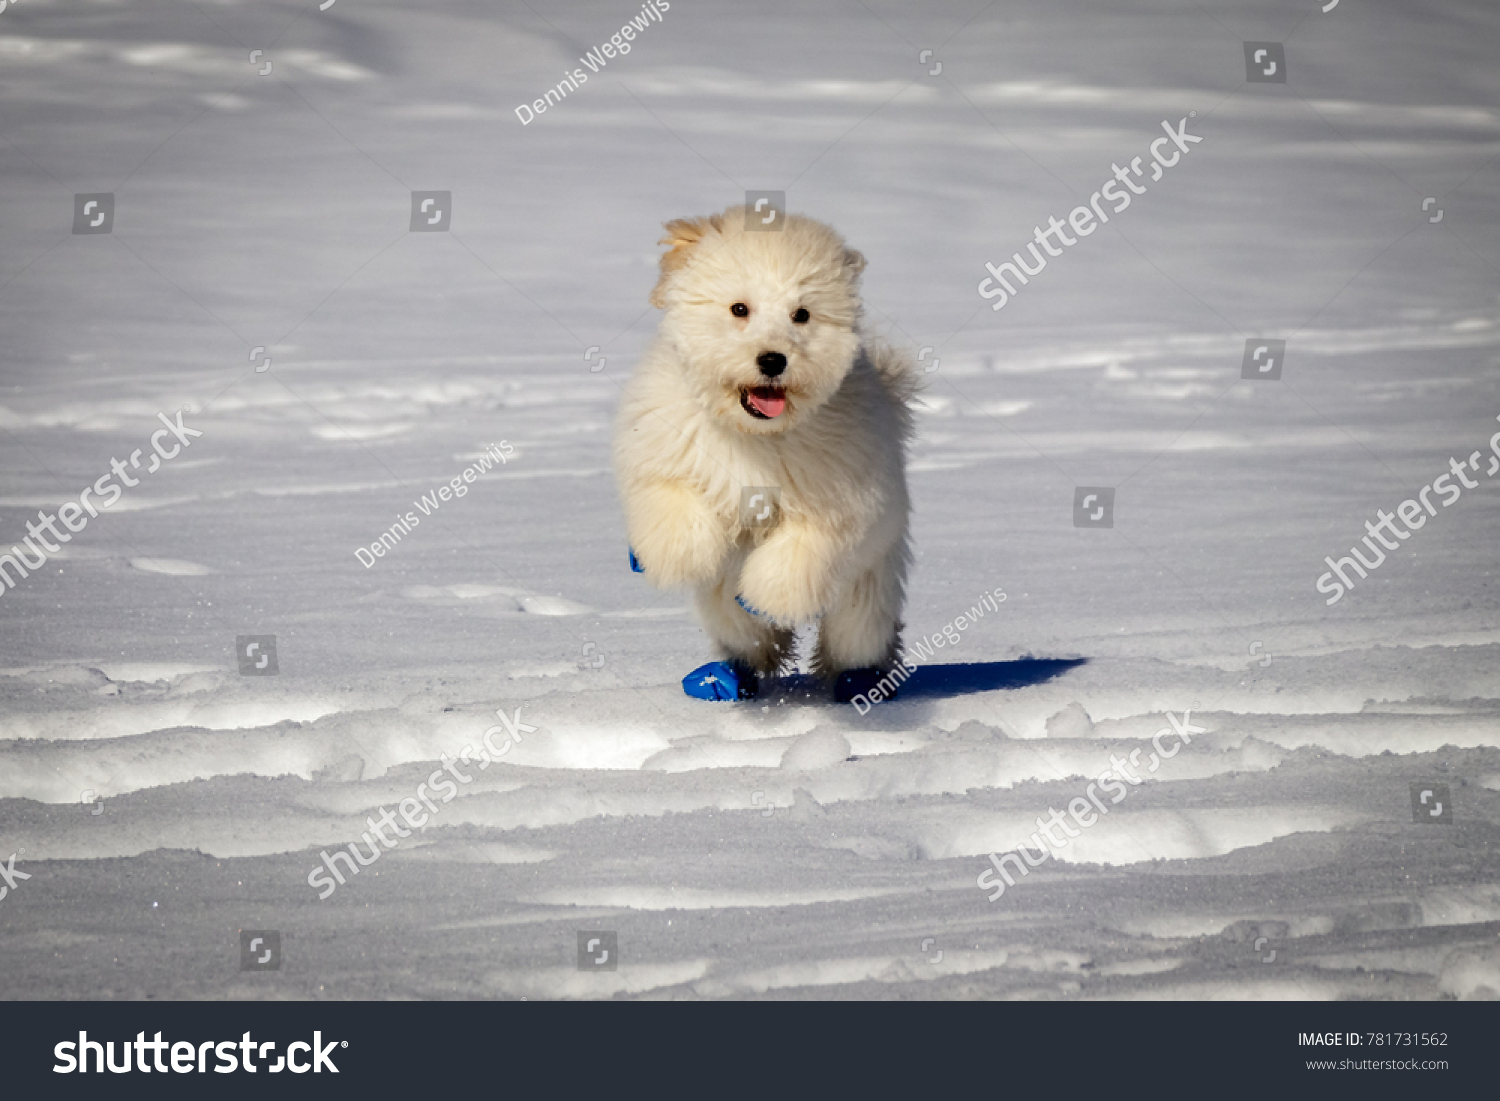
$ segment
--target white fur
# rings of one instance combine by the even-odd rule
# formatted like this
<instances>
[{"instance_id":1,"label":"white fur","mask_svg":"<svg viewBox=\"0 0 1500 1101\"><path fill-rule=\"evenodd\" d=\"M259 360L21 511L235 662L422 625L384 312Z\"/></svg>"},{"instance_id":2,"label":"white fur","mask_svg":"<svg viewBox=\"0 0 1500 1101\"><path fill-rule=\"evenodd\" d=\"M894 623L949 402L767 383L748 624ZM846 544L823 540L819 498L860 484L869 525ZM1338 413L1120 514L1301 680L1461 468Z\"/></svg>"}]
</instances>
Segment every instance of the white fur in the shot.
<instances>
[{"instance_id":1,"label":"white fur","mask_svg":"<svg viewBox=\"0 0 1500 1101\"><path fill-rule=\"evenodd\" d=\"M826 676L863 666L888 669L897 659L909 548L905 448L912 426L909 408L915 377L911 359L865 339L857 283L865 261L830 229L809 219L791 215L780 232L747 232L743 207L710 218L669 222L661 279L651 299L666 311L658 334L631 378L618 418L614 454L629 538L647 579L659 587L693 586L698 612L721 657L741 660L768 675L790 663L796 626L821 619L813 669ZM765 350L784 353L787 410L772 420L755 419L741 406L742 389L767 383L755 360ZM768 528L741 522L742 487L780 486L780 512ZM748 318L735 317L730 308L739 301L750 307ZM737 595L763 615L755 617L736 604ZM791 320L800 307L812 316L804 325Z\"/></svg>"}]
</instances>

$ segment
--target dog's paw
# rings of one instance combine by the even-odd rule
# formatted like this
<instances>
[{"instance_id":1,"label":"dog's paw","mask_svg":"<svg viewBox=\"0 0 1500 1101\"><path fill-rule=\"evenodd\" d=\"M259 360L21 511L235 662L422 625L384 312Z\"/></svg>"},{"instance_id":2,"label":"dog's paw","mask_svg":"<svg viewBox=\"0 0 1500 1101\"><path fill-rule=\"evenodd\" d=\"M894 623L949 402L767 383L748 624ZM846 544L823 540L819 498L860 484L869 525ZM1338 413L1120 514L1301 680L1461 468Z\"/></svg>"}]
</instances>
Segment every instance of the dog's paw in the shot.
<instances>
[{"instance_id":1,"label":"dog's paw","mask_svg":"<svg viewBox=\"0 0 1500 1101\"><path fill-rule=\"evenodd\" d=\"M735 599L748 613L775 626L789 627L811 622L823 614L825 601L820 587L805 576L792 571L782 572L777 570L771 559L753 553L747 560L741 574L740 592Z\"/></svg>"},{"instance_id":2,"label":"dog's paw","mask_svg":"<svg viewBox=\"0 0 1500 1101\"><path fill-rule=\"evenodd\" d=\"M726 548L707 541L694 545L684 545L680 540L668 545L652 547L650 540L643 540L643 545L635 549L634 571L645 575L653 584L664 588L699 584L713 579L718 575Z\"/></svg>"},{"instance_id":3,"label":"dog's paw","mask_svg":"<svg viewBox=\"0 0 1500 1101\"><path fill-rule=\"evenodd\" d=\"M690 697L714 701L754 699L759 689L759 677L753 669L739 662L715 661L699 667L682 680L684 691Z\"/></svg>"},{"instance_id":4,"label":"dog's paw","mask_svg":"<svg viewBox=\"0 0 1500 1101\"><path fill-rule=\"evenodd\" d=\"M660 486L643 492L627 503L628 523L632 553L632 569L644 573L649 581L660 587L674 587L705 582L716 577L729 550L729 540L725 524L710 512L698 496L680 487Z\"/></svg>"}]
</instances>

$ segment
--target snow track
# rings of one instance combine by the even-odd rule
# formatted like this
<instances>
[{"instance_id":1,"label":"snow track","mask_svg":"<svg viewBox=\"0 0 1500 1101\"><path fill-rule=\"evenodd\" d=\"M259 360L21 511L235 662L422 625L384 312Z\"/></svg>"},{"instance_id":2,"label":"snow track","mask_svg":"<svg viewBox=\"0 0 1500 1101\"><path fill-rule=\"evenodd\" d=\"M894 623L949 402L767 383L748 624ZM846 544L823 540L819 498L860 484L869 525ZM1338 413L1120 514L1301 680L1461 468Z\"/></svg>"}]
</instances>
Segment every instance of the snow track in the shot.
<instances>
[{"instance_id":1,"label":"snow track","mask_svg":"<svg viewBox=\"0 0 1500 1101\"><path fill-rule=\"evenodd\" d=\"M7 671L0 684L11 700L47 685L48 709L23 723L12 710L0 751L8 821L27 838L27 861L52 876L107 878L119 857L156 869L176 849L289 882L299 880L467 747L508 707L536 729L495 765L477 770L449 804L325 905L340 914L448 867L469 869L502 904L489 937L541 947L567 927L620 929L632 966L602 981L544 966L494 966L460 988L411 977L408 992L518 996L743 996L917 988L935 996L1262 997L1423 996L1485 987L1484 942L1500 924L1500 867L1492 867L1500 794L1464 779L1474 771L1500 774L1500 702L1471 692L1494 677L1494 646L1382 651L1390 675L1325 691L1264 692L1251 675L1228 681L1204 667L1126 660L1087 663L1041 685L953 696L933 715L922 698L883 705L862 718L850 707L788 698L717 709L678 696L673 686L602 689L593 670L555 673L528 699L405 698L308 706L282 681L255 681L194 669L62 666ZM1194 691L1210 705L1189 715L1204 731L1051 861L990 904L975 882L993 854L1016 851L1050 808L1064 809L1115 758L1149 759L1163 699ZM1462 819L1443 833L1410 824L1408 777L1451 776ZM805 943L779 964L755 963L769 947L755 913L849 929L846 939ZM677 955L676 936L696 938L703 914L740 931L739 956ZM850 758L789 772L787 749L823 731L845 738ZM1459 878L1392 876L1391 845L1407 860L1432 860L1451 845L1467 852ZM1357 654L1277 659L1285 682L1315 681ZM1099 701L1091 723L1046 723L1082 700ZM1279 954L1275 969L1250 950L1262 936ZM1333 697L1361 704L1349 710L1313 710ZM82 790L104 803L98 816L79 803ZM1429 695L1402 693L1397 669ZM1439 683L1456 685L1463 698L1430 695Z\"/></svg>"}]
</instances>

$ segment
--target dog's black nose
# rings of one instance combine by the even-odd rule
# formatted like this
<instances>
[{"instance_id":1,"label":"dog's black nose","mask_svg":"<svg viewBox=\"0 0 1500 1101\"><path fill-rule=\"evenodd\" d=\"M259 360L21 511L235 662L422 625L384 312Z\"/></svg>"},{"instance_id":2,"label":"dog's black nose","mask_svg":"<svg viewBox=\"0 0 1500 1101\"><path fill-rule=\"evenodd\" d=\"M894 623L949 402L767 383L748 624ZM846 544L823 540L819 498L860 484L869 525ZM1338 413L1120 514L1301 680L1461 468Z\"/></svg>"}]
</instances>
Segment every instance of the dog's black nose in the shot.
<instances>
[{"instance_id":1,"label":"dog's black nose","mask_svg":"<svg viewBox=\"0 0 1500 1101\"><path fill-rule=\"evenodd\" d=\"M761 372L768 377L775 377L779 375L785 370L787 363L786 356L782 353L774 351L768 351L760 354L757 358L757 364Z\"/></svg>"}]
</instances>

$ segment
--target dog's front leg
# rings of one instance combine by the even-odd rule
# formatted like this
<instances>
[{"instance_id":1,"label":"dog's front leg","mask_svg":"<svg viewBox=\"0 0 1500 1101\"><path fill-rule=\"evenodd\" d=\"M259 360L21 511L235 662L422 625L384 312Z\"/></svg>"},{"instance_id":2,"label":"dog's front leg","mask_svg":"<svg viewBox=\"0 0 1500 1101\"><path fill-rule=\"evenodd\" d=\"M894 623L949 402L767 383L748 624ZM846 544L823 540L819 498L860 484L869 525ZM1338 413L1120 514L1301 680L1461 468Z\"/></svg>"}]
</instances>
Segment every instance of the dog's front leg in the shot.
<instances>
[{"instance_id":1,"label":"dog's front leg","mask_svg":"<svg viewBox=\"0 0 1500 1101\"><path fill-rule=\"evenodd\" d=\"M847 558L852 543L832 529L797 518L786 518L746 559L741 571L739 595L743 603L780 625L787 626L809 622L827 610L836 592L841 563Z\"/></svg>"},{"instance_id":2,"label":"dog's front leg","mask_svg":"<svg viewBox=\"0 0 1500 1101\"><path fill-rule=\"evenodd\" d=\"M713 512L702 494L684 485L664 481L636 487L626 498L627 528L632 548L648 580L661 588L704 583L716 577L730 548L729 533L723 520Z\"/></svg>"}]
</instances>

